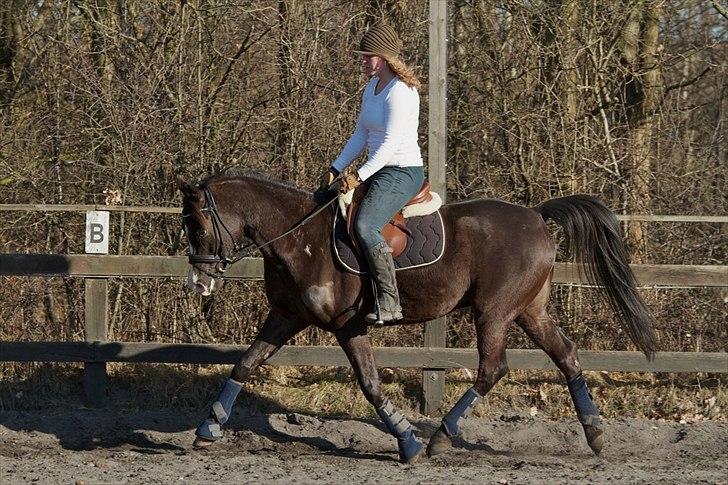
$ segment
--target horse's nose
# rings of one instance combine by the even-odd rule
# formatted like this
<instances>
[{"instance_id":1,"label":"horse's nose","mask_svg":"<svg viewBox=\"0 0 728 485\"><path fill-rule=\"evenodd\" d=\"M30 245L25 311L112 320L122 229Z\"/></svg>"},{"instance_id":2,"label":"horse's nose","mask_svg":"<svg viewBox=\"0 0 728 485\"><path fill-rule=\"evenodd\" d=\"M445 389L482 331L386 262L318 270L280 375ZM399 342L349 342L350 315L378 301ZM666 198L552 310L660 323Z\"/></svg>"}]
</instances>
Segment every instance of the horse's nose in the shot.
<instances>
[{"instance_id":1,"label":"horse's nose","mask_svg":"<svg viewBox=\"0 0 728 485\"><path fill-rule=\"evenodd\" d=\"M206 285L203 284L203 283L197 282L194 287L194 291L204 296L210 295L211 291Z\"/></svg>"}]
</instances>

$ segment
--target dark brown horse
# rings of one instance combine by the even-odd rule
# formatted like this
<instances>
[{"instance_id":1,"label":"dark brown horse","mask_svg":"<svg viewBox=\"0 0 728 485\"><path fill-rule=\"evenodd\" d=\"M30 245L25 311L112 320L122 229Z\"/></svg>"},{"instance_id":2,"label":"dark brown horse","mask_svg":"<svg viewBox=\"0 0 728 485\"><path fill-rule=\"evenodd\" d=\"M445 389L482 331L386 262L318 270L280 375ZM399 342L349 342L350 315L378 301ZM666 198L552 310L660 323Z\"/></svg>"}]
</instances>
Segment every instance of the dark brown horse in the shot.
<instances>
[{"instance_id":1,"label":"dark brown horse","mask_svg":"<svg viewBox=\"0 0 728 485\"><path fill-rule=\"evenodd\" d=\"M584 265L591 282L600 286L620 322L638 348L651 358L657 347L649 313L637 292L616 218L602 203L590 196L579 195L549 200L531 209L495 200L477 200L448 204L441 209L447 239L445 255L434 265L398 272L397 279L403 305L404 324L417 324L443 316L458 308L470 306L474 312L480 365L474 385L445 417L426 448L430 456L449 449L452 437L459 433L458 421L508 372L505 349L507 329L515 322L553 361L563 373L591 450L598 454L603 446L601 420L581 374L576 347L553 322L546 311L557 244L549 237L545 220L552 219L562 226L572 254ZM315 208L311 193L255 174L228 172L193 185L180 180L183 197L183 218L190 245L189 287L206 296L221 284L223 270L245 248L259 248L264 260L265 289L271 309L259 335L234 367L207 419L198 427L195 445L204 447L222 436L220 426L226 422L242 383L255 369L297 333L311 325L333 332L349 359L366 398L376 408L390 432L398 439L401 461L413 462L423 450L406 419L381 393L377 367L363 317L372 304L369 280L342 270L333 261L331 240L333 217L328 208L285 237L265 244L293 227Z\"/></svg>"}]
</instances>

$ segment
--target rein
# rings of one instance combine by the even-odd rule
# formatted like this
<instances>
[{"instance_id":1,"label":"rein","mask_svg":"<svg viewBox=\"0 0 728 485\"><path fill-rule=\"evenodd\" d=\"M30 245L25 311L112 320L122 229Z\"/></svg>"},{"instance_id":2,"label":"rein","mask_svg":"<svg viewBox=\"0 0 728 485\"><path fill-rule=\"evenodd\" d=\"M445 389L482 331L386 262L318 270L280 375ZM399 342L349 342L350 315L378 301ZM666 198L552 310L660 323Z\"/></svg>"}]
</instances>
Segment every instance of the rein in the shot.
<instances>
[{"instance_id":1,"label":"rein","mask_svg":"<svg viewBox=\"0 0 728 485\"><path fill-rule=\"evenodd\" d=\"M316 207L284 233L258 246L253 242L242 245L236 241L232 233L220 216L213 196L208 186L205 185L201 187L206 200L206 207L200 210L210 213L213 229L213 234L218 242L218 250L213 254L205 255L189 254L188 259L189 264L216 264L215 272L211 273L198 267L197 269L214 278L222 278L228 266L251 255L255 252L289 235L310 221L317 215L338 200L338 196L320 206ZM223 243L223 229L233 243L232 253L228 255ZM183 214L183 218L190 217L192 214Z\"/></svg>"}]
</instances>

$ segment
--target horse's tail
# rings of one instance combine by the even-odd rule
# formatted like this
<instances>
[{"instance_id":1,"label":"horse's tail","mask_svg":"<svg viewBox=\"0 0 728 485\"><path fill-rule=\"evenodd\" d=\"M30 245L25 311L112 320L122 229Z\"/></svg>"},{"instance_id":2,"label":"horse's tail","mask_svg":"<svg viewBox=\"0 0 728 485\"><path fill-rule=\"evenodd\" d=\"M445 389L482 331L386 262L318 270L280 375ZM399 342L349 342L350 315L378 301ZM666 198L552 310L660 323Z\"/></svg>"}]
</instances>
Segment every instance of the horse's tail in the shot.
<instances>
[{"instance_id":1,"label":"horse's tail","mask_svg":"<svg viewBox=\"0 0 728 485\"><path fill-rule=\"evenodd\" d=\"M634 275L629 265L627 249L622 238L619 224L613 213L598 199L585 195L576 195L548 200L534 208L545 220L552 219L563 228L570 253L574 255L577 262L583 264L589 282L603 288L603 295L617 315L619 321L637 347L645 354L648 360L652 360L657 349L657 339L652 325L653 320L644 302L637 292Z\"/></svg>"}]
</instances>

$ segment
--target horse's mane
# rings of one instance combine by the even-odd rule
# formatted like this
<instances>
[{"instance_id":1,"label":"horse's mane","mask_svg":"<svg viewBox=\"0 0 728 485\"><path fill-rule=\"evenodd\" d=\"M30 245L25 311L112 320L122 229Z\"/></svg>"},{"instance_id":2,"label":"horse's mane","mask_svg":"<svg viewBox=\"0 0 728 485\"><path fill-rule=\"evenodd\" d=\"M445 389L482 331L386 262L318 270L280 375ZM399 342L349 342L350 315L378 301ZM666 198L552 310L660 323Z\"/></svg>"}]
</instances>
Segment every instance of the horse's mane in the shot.
<instances>
[{"instance_id":1,"label":"horse's mane","mask_svg":"<svg viewBox=\"0 0 728 485\"><path fill-rule=\"evenodd\" d=\"M228 180L252 180L283 189L301 194L310 196L310 191L301 188L289 182L276 179L267 174L257 171L240 167L230 167L219 173L207 177L198 183L202 185L214 182L220 182Z\"/></svg>"}]
</instances>

